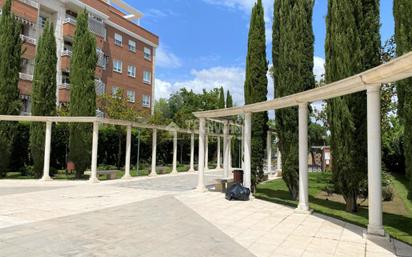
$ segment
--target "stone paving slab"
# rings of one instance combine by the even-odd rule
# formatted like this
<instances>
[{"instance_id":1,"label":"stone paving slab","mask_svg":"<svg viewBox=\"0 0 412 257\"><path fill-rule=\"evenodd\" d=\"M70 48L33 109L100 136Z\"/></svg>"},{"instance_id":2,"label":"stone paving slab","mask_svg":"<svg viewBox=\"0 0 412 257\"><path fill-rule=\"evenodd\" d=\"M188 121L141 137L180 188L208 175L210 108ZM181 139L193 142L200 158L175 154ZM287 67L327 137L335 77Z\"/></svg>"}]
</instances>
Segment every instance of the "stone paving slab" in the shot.
<instances>
[{"instance_id":1,"label":"stone paving slab","mask_svg":"<svg viewBox=\"0 0 412 257\"><path fill-rule=\"evenodd\" d=\"M96 211L74 215L8 228L0 229L0 256L10 257L31 256L145 256L149 257L162 256L222 256L249 257L253 256L250 252L235 242L229 237L172 196L165 196L158 198Z\"/></svg>"},{"instance_id":2,"label":"stone paving slab","mask_svg":"<svg viewBox=\"0 0 412 257\"><path fill-rule=\"evenodd\" d=\"M0 196L13 194L17 194L33 192L41 191L52 190L58 188L63 188L61 187L38 187L40 186L35 187L25 186L27 187L16 186L14 187L11 186L7 187L0 187Z\"/></svg>"},{"instance_id":3,"label":"stone paving slab","mask_svg":"<svg viewBox=\"0 0 412 257\"><path fill-rule=\"evenodd\" d=\"M257 256L268 257L300 256L333 257L363 257L368 256L381 257L397 256L412 257L412 247L396 240L389 241L387 238L373 237L364 238L364 228L319 214L305 215L295 213L293 208L256 199L246 202L236 202L224 200L223 194L210 192L204 193L193 192L176 195L176 198L203 217L240 244Z\"/></svg>"}]
</instances>

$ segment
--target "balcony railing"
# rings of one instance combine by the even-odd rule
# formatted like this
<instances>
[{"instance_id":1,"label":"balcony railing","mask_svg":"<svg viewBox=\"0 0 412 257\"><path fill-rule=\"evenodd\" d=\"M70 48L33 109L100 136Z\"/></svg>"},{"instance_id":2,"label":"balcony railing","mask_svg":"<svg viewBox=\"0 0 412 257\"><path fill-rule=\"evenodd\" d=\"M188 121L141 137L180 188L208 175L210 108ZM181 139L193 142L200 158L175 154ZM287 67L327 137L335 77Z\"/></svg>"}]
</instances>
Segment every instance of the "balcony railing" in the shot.
<instances>
[{"instance_id":1,"label":"balcony railing","mask_svg":"<svg viewBox=\"0 0 412 257\"><path fill-rule=\"evenodd\" d=\"M63 84L59 85L59 89L70 89L70 84L68 83L61 83Z\"/></svg>"},{"instance_id":2,"label":"balcony railing","mask_svg":"<svg viewBox=\"0 0 412 257\"><path fill-rule=\"evenodd\" d=\"M24 73L19 73L19 77L21 80L32 81L33 81L33 75Z\"/></svg>"},{"instance_id":3,"label":"balcony railing","mask_svg":"<svg viewBox=\"0 0 412 257\"><path fill-rule=\"evenodd\" d=\"M64 50L61 55L62 56L67 56L71 57L72 55L72 51L70 50Z\"/></svg>"},{"instance_id":4,"label":"balcony railing","mask_svg":"<svg viewBox=\"0 0 412 257\"><path fill-rule=\"evenodd\" d=\"M39 3L35 1L31 0L18 0L21 2L31 6L37 9L39 9Z\"/></svg>"},{"instance_id":5,"label":"balcony railing","mask_svg":"<svg viewBox=\"0 0 412 257\"><path fill-rule=\"evenodd\" d=\"M105 92L105 83L99 79L96 79L95 82L96 95L100 96L104 94Z\"/></svg>"},{"instance_id":6,"label":"balcony railing","mask_svg":"<svg viewBox=\"0 0 412 257\"><path fill-rule=\"evenodd\" d=\"M77 24L77 20L75 18L69 17L67 17L65 18L63 23L66 24L64 23L69 23L73 25L76 25Z\"/></svg>"},{"instance_id":7,"label":"balcony railing","mask_svg":"<svg viewBox=\"0 0 412 257\"><path fill-rule=\"evenodd\" d=\"M37 44L37 40L34 38L21 34L20 37L23 42L25 42L35 45Z\"/></svg>"},{"instance_id":8,"label":"balcony railing","mask_svg":"<svg viewBox=\"0 0 412 257\"><path fill-rule=\"evenodd\" d=\"M96 50L97 58L98 56L97 66L101 67L105 69L106 69L106 58L104 52L100 49L97 48Z\"/></svg>"}]
</instances>

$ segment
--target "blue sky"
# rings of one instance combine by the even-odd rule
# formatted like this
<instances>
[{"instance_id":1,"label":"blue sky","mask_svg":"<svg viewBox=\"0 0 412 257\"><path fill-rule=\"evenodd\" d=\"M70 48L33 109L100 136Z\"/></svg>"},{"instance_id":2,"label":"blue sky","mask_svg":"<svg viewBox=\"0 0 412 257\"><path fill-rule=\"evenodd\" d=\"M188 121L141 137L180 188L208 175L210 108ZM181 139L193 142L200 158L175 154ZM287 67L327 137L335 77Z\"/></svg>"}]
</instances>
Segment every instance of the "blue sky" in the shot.
<instances>
[{"instance_id":1,"label":"blue sky","mask_svg":"<svg viewBox=\"0 0 412 257\"><path fill-rule=\"evenodd\" d=\"M167 97L180 88L184 87L200 92L203 88L210 89L217 86L223 86L231 91L237 104L243 104L243 92L244 70L247 47L247 38L250 12L255 0L124 0L145 14L141 21L141 26L159 35L161 43L157 54L156 81L156 98ZM323 72L325 28L325 17L327 13L327 0L316 0L314 8L313 25L315 36L315 74L319 75ZM382 41L388 39L393 33L394 28L392 12L393 0L381 0L381 26ZM273 12L273 0L263 0L265 11L265 17L267 29L266 33L268 49L267 53L269 61L271 57L271 23ZM269 80L269 99L273 94L273 82Z\"/></svg>"}]
</instances>

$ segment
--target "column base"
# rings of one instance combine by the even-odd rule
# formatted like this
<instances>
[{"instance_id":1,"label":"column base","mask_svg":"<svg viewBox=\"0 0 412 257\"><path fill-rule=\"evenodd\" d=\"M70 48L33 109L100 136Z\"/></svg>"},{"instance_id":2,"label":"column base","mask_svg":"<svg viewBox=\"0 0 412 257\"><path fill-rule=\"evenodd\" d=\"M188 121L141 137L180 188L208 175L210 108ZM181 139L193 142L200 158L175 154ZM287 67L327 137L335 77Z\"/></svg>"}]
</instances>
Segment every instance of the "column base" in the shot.
<instances>
[{"instance_id":1,"label":"column base","mask_svg":"<svg viewBox=\"0 0 412 257\"><path fill-rule=\"evenodd\" d=\"M121 179L126 180L134 178L130 175L124 175Z\"/></svg>"},{"instance_id":2,"label":"column base","mask_svg":"<svg viewBox=\"0 0 412 257\"><path fill-rule=\"evenodd\" d=\"M151 177L155 177L159 175L155 172L152 172L147 176Z\"/></svg>"},{"instance_id":3,"label":"column base","mask_svg":"<svg viewBox=\"0 0 412 257\"><path fill-rule=\"evenodd\" d=\"M100 182L98 178L96 177L90 177L89 182L92 183L99 183Z\"/></svg>"},{"instance_id":4,"label":"column base","mask_svg":"<svg viewBox=\"0 0 412 257\"><path fill-rule=\"evenodd\" d=\"M45 182L49 181L52 181L53 179L49 176L44 176L39 180L42 181L47 181Z\"/></svg>"},{"instance_id":5,"label":"column base","mask_svg":"<svg viewBox=\"0 0 412 257\"><path fill-rule=\"evenodd\" d=\"M299 214L309 215L313 213L313 210L309 208L309 207L305 205L300 205L300 203L296 209L295 209L294 213Z\"/></svg>"},{"instance_id":6,"label":"column base","mask_svg":"<svg viewBox=\"0 0 412 257\"><path fill-rule=\"evenodd\" d=\"M178 171L177 170L174 170L169 174L176 175L178 174Z\"/></svg>"},{"instance_id":7,"label":"column base","mask_svg":"<svg viewBox=\"0 0 412 257\"><path fill-rule=\"evenodd\" d=\"M193 169L189 169L188 172L193 173L197 172Z\"/></svg>"},{"instance_id":8,"label":"column base","mask_svg":"<svg viewBox=\"0 0 412 257\"><path fill-rule=\"evenodd\" d=\"M384 230L383 226L368 225L367 230L365 231L367 234L368 235L379 236L384 237L386 235Z\"/></svg>"}]
</instances>

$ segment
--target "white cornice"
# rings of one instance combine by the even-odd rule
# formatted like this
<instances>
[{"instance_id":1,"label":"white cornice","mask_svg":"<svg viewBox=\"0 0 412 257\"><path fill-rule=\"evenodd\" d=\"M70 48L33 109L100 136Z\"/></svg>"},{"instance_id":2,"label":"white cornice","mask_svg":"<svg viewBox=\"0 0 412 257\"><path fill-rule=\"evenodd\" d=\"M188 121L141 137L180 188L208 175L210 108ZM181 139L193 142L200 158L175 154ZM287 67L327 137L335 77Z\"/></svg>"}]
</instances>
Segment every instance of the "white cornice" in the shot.
<instances>
[{"instance_id":1,"label":"white cornice","mask_svg":"<svg viewBox=\"0 0 412 257\"><path fill-rule=\"evenodd\" d=\"M158 45L139 35L130 31L123 27L109 20L106 20L105 23L110 26L132 37L148 45L154 47L152 48L157 48L158 46Z\"/></svg>"}]
</instances>

